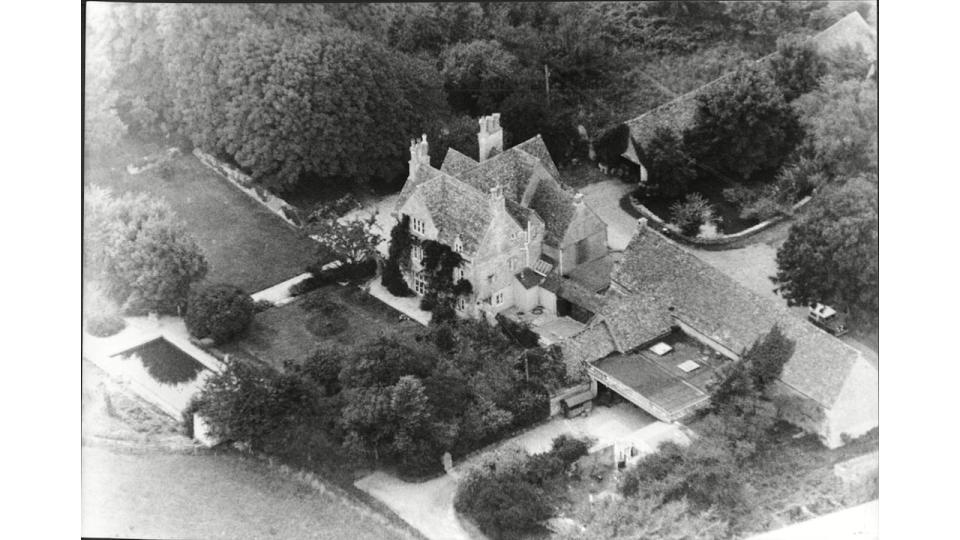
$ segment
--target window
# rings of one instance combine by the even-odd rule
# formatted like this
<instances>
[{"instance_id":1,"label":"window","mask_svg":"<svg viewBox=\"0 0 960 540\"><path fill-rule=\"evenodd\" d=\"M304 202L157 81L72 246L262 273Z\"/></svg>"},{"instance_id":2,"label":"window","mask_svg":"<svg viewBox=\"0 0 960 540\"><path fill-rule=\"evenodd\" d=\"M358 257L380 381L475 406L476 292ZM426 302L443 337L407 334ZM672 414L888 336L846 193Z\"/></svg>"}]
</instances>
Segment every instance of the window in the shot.
<instances>
[{"instance_id":1,"label":"window","mask_svg":"<svg viewBox=\"0 0 960 540\"><path fill-rule=\"evenodd\" d=\"M419 295L424 295L426 291L426 281L425 277L423 273L417 273L414 280L414 288L415 292Z\"/></svg>"},{"instance_id":2,"label":"window","mask_svg":"<svg viewBox=\"0 0 960 540\"><path fill-rule=\"evenodd\" d=\"M509 269L511 272L516 270L517 264L517 258L515 257L510 257L508 264L509 265Z\"/></svg>"},{"instance_id":3,"label":"window","mask_svg":"<svg viewBox=\"0 0 960 540\"><path fill-rule=\"evenodd\" d=\"M423 251L422 246L418 245L413 246L411 251L412 253L413 260L419 262L423 259Z\"/></svg>"},{"instance_id":4,"label":"window","mask_svg":"<svg viewBox=\"0 0 960 540\"><path fill-rule=\"evenodd\" d=\"M423 221L415 217L411 217L411 226L414 232L421 234L425 234L425 225Z\"/></svg>"},{"instance_id":5,"label":"window","mask_svg":"<svg viewBox=\"0 0 960 540\"><path fill-rule=\"evenodd\" d=\"M464 311L466 307L466 303L464 298L460 296L457 300L456 305L456 309L459 311Z\"/></svg>"},{"instance_id":6,"label":"window","mask_svg":"<svg viewBox=\"0 0 960 540\"><path fill-rule=\"evenodd\" d=\"M498 306L503 304L504 296L503 292L497 292L495 296L494 301L494 305Z\"/></svg>"},{"instance_id":7,"label":"window","mask_svg":"<svg viewBox=\"0 0 960 540\"><path fill-rule=\"evenodd\" d=\"M491 274L487 276L487 281L488 285L492 285L494 281L495 275L493 274Z\"/></svg>"},{"instance_id":8,"label":"window","mask_svg":"<svg viewBox=\"0 0 960 540\"><path fill-rule=\"evenodd\" d=\"M462 253L463 249L463 247L462 243L459 238L454 242L454 251L458 253Z\"/></svg>"}]
</instances>

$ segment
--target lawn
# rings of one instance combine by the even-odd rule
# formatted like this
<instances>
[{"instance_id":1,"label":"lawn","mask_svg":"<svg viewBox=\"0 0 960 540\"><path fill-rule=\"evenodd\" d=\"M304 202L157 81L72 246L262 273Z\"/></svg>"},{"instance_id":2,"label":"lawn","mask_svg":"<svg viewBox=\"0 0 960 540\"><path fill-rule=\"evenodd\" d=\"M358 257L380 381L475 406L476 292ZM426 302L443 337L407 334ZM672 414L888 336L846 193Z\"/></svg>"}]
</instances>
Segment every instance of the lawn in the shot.
<instances>
[{"instance_id":1,"label":"lawn","mask_svg":"<svg viewBox=\"0 0 960 540\"><path fill-rule=\"evenodd\" d=\"M307 294L291 303L259 313L243 338L232 346L280 370L285 360L302 361L321 345L348 347L368 343L380 337L391 336L400 336L413 339L414 334L423 327L411 320L400 320L401 314L358 288L351 286L329 285Z\"/></svg>"},{"instance_id":2,"label":"lawn","mask_svg":"<svg viewBox=\"0 0 960 540\"><path fill-rule=\"evenodd\" d=\"M206 281L236 284L251 294L303 273L305 267L319 256L317 242L300 236L284 221L237 189L190 154L182 155L174 160L176 175L170 180L161 179L155 168L136 175L127 174L126 164L162 149L155 144L125 140L112 152L85 160L84 185L97 184L121 193L143 193L166 200L197 241L207 258L210 268Z\"/></svg>"},{"instance_id":3,"label":"lawn","mask_svg":"<svg viewBox=\"0 0 960 540\"><path fill-rule=\"evenodd\" d=\"M283 476L257 461L230 454L204 455L120 452L98 447L83 447L81 451L82 471L82 535L151 538L280 538L325 539L341 538L366 539L403 538L408 537L374 519L366 509L361 510L333 493L320 493Z\"/></svg>"}]
</instances>

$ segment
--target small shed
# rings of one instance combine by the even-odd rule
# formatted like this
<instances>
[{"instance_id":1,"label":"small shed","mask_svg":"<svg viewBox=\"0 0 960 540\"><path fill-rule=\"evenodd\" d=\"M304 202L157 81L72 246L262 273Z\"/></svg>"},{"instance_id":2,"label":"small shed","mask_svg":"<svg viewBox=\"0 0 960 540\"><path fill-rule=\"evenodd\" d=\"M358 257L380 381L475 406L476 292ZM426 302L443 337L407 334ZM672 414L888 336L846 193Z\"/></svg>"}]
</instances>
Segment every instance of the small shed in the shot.
<instances>
[{"instance_id":1,"label":"small shed","mask_svg":"<svg viewBox=\"0 0 960 540\"><path fill-rule=\"evenodd\" d=\"M592 400L594 396L592 391L589 389L561 400L561 406L565 417L569 418L588 413L592 408Z\"/></svg>"}]
</instances>

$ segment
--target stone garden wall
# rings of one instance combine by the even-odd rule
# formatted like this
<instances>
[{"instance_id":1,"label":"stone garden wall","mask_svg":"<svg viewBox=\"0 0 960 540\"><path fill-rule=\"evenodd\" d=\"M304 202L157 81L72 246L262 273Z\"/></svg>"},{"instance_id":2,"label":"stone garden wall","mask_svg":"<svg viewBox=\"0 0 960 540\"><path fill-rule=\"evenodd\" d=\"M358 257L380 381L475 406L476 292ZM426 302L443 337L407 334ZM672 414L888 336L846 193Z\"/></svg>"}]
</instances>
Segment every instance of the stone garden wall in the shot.
<instances>
[{"instance_id":1,"label":"stone garden wall","mask_svg":"<svg viewBox=\"0 0 960 540\"><path fill-rule=\"evenodd\" d=\"M211 155L195 147L193 153L202 163L228 180L233 185L295 228L300 227L295 208L282 199L275 196L262 187L255 185L250 176L222 162Z\"/></svg>"}]
</instances>

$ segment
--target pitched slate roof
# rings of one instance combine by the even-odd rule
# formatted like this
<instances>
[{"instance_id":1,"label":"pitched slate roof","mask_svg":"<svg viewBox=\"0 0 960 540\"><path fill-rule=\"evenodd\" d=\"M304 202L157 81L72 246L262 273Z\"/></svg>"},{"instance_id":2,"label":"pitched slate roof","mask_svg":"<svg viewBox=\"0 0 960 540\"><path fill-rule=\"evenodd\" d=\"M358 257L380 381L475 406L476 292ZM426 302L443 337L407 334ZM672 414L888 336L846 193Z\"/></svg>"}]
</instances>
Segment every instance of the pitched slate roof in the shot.
<instances>
[{"instance_id":1,"label":"pitched slate roof","mask_svg":"<svg viewBox=\"0 0 960 540\"><path fill-rule=\"evenodd\" d=\"M457 176L464 182L484 192L488 192L492 188L499 184L503 189L505 198L519 203L521 199L538 161L535 157L514 148L486 160L471 169L462 172Z\"/></svg>"},{"instance_id":2,"label":"pitched slate roof","mask_svg":"<svg viewBox=\"0 0 960 540\"><path fill-rule=\"evenodd\" d=\"M619 351L627 351L669 328L673 316L735 352L743 351L778 323L785 335L796 342L795 352L784 368L781 380L828 408L835 402L852 367L861 356L859 352L832 336L796 317L781 304L767 299L744 287L725 274L649 228L634 236L625 251L623 259L614 269L612 280L627 289L630 294L612 299L600 315Z\"/></svg>"},{"instance_id":3,"label":"pitched slate roof","mask_svg":"<svg viewBox=\"0 0 960 540\"><path fill-rule=\"evenodd\" d=\"M860 46L867 55L870 60L876 59L876 37L874 31L858 12L854 11L847 15L837 22L815 36L813 40L819 52L823 54L829 54L843 47L852 46Z\"/></svg>"},{"instance_id":4,"label":"pitched slate roof","mask_svg":"<svg viewBox=\"0 0 960 540\"><path fill-rule=\"evenodd\" d=\"M589 326L574 337L564 340L559 343L565 363L569 366L579 366L583 364L609 355L618 349L606 324L601 322Z\"/></svg>"},{"instance_id":5,"label":"pitched slate roof","mask_svg":"<svg viewBox=\"0 0 960 540\"><path fill-rule=\"evenodd\" d=\"M538 159L546 169L556 180L560 178L559 172L541 136L539 134L534 137L515 146L508 150L521 151L526 153Z\"/></svg>"},{"instance_id":6,"label":"pitched slate roof","mask_svg":"<svg viewBox=\"0 0 960 540\"><path fill-rule=\"evenodd\" d=\"M634 140L640 144L641 150L649 143L657 127L666 127L676 132L681 132L693 124L697 106L697 97L712 87L732 76L734 72L729 72L710 82L625 122ZM829 53L843 46L852 46L861 45L871 59L875 58L876 41L872 29L857 12L853 12L810 39L821 53ZM767 63L775 53L771 53L755 61L759 64Z\"/></svg>"},{"instance_id":7,"label":"pitched slate roof","mask_svg":"<svg viewBox=\"0 0 960 540\"><path fill-rule=\"evenodd\" d=\"M477 161L462 153L449 147L442 164L440 170L453 176L457 176L466 171L478 165Z\"/></svg>"},{"instance_id":8,"label":"pitched slate roof","mask_svg":"<svg viewBox=\"0 0 960 540\"><path fill-rule=\"evenodd\" d=\"M428 181L433 179L442 174L439 170L427 164L420 164L417 169L413 179L408 179L405 183L399 194L395 208L397 212L401 209L418 186Z\"/></svg>"},{"instance_id":9,"label":"pitched slate roof","mask_svg":"<svg viewBox=\"0 0 960 540\"><path fill-rule=\"evenodd\" d=\"M488 196L445 173L440 173L432 179L418 184L416 194L425 204L438 231L438 241L452 246L457 236L461 238L466 253L475 253L493 217Z\"/></svg>"},{"instance_id":10,"label":"pitched slate roof","mask_svg":"<svg viewBox=\"0 0 960 540\"><path fill-rule=\"evenodd\" d=\"M563 189L561 185L551 179L543 179L539 183L529 204L532 209L536 211L544 222L545 226L544 242L553 246L558 246L575 214L573 194Z\"/></svg>"},{"instance_id":11,"label":"pitched slate roof","mask_svg":"<svg viewBox=\"0 0 960 540\"><path fill-rule=\"evenodd\" d=\"M517 223L520 227L525 229L527 225L532 219L536 219L535 214L532 210L510 200L506 199L504 201L507 212Z\"/></svg>"}]
</instances>

